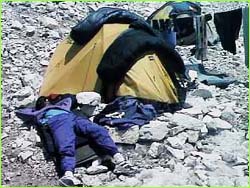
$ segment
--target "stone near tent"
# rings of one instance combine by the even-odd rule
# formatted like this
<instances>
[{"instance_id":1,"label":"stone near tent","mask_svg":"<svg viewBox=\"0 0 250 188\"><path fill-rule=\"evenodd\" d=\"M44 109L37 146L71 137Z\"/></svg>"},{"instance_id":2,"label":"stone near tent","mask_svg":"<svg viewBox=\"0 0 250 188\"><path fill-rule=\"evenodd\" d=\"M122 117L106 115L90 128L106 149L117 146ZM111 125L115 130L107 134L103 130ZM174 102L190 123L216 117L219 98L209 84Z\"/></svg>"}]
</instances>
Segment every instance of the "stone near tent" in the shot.
<instances>
[{"instance_id":1,"label":"stone near tent","mask_svg":"<svg viewBox=\"0 0 250 188\"><path fill-rule=\"evenodd\" d=\"M13 29L20 30L24 27L23 26L19 21L16 20L11 23L11 28Z\"/></svg>"},{"instance_id":2,"label":"stone near tent","mask_svg":"<svg viewBox=\"0 0 250 188\"><path fill-rule=\"evenodd\" d=\"M200 134L200 132L198 131L189 130L187 131L186 132L188 136L187 138L187 142L191 143L195 143L199 140Z\"/></svg>"},{"instance_id":3,"label":"stone near tent","mask_svg":"<svg viewBox=\"0 0 250 188\"><path fill-rule=\"evenodd\" d=\"M212 122L209 123L213 123L213 124L217 129L221 129L225 130L228 129L232 129L233 127L231 124L225 121L218 118L214 118Z\"/></svg>"},{"instance_id":4,"label":"stone near tent","mask_svg":"<svg viewBox=\"0 0 250 188\"><path fill-rule=\"evenodd\" d=\"M165 146L165 147L167 150L168 151L176 158L182 160L184 159L184 151L183 150L175 149L169 146Z\"/></svg>"},{"instance_id":5,"label":"stone near tent","mask_svg":"<svg viewBox=\"0 0 250 188\"><path fill-rule=\"evenodd\" d=\"M59 39L62 37L60 35L57 31L51 30L49 33L50 38L55 39L53 40Z\"/></svg>"},{"instance_id":6,"label":"stone near tent","mask_svg":"<svg viewBox=\"0 0 250 188\"><path fill-rule=\"evenodd\" d=\"M54 29L58 27L59 26L58 22L54 19L50 17L42 16L40 20L41 24L50 29Z\"/></svg>"},{"instance_id":7,"label":"stone near tent","mask_svg":"<svg viewBox=\"0 0 250 188\"><path fill-rule=\"evenodd\" d=\"M226 152L221 155L222 156L222 160L228 163L232 163L236 162L237 158L237 155L234 153L230 152Z\"/></svg>"},{"instance_id":8,"label":"stone near tent","mask_svg":"<svg viewBox=\"0 0 250 188\"><path fill-rule=\"evenodd\" d=\"M46 5L46 11L51 12L55 11L56 8L53 3L51 3L47 2Z\"/></svg>"},{"instance_id":9,"label":"stone near tent","mask_svg":"<svg viewBox=\"0 0 250 188\"><path fill-rule=\"evenodd\" d=\"M163 145L159 143L155 142L153 142L150 147L148 151L148 154L153 158L158 158L163 151Z\"/></svg>"},{"instance_id":10,"label":"stone near tent","mask_svg":"<svg viewBox=\"0 0 250 188\"><path fill-rule=\"evenodd\" d=\"M146 145L144 145L136 143L135 150L135 152L139 154L144 156L145 155L147 154L148 146Z\"/></svg>"},{"instance_id":11,"label":"stone near tent","mask_svg":"<svg viewBox=\"0 0 250 188\"><path fill-rule=\"evenodd\" d=\"M191 93L192 96L202 97L204 99L212 98L213 97L211 92L209 90L203 89L198 89Z\"/></svg>"},{"instance_id":12,"label":"stone near tent","mask_svg":"<svg viewBox=\"0 0 250 188\"><path fill-rule=\"evenodd\" d=\"M184 127L189 130L201 130L204 126L205 125L202 121L187 115L183 114L175 113L172 118L170 122L170 124L175 124L173 125Z\"/></svg>"},{"instance_id":13,"label":"stone near tent","mask_svg":"<svg viewBox=\"0 0 250 188\"><path fill-rule=\"evenodd\" d=\"M13 96L23 99L23 98L31 96L33 93L33 91L31 87L30 86L26 86L22 88L20 88L22 89L13 94Z\"/></svg>"},{"instance_id":14,"label":"stone near tent","mask_svg":"<svg viewBox=\"0 0 250 188\"><path fill-rule=\"evenodd\" d=\"M234 184L235 182L234 186L242 186L246 187L249 186L248 181L249 177L248 179L248 176L243 176L245 177L242 176L240 177L235 177L234 180Z\"/></svg>"},{"instance_id":15,"label":"stone near tent","mask_svg":"<svg viewBox=\"0 0 250 188\"><path fill-rule=\"evenodd\" d=\"M196 165L196 159L198 158L191 156L187 156L184 160L184 166L189 167L195 167Z\"/></svg>"},{"instance_id":16,"label":"stone near tent","mask_svg":"<svg viewBox=\"0 0 250 188\"><path fill-rule=\"evenodd\" d=\"M109 131L110 136L111 136L115 143L130 144L136 144L139 138L139 126L133 126L127 130L119 130L115 128L107 127Z\"/></svg>"},{"instance_id":17,"label":"stone near tent","mask_svg":"<svg viewBox=\"0 0 250 188\"><path fill-rule=\"evenodd\" d=\"M203 182L207 180L208 176L207 175L207 171L205 170L195 170L194 173L199 179L203 181Z\"/></svg>"},{"instance_id":18,"label":"stone near tent","mask_svg":"<svg viewBox=\"0 0 250 188\"><path fill-rule=\"evenodd\" d=\"M83 104L84 104L92 106L96 106L101 103L101 97L99 93L93 92L81 92L77 94L76 97L78 103Z\"/></svg>"},{"instance_id":19,"label":"stone near tent","mask_svg":"<svg viewBox=\"0 0 250 188\"><path fill-rule=\"evenodd\" d=\"M159 141L163 140L168 133L169 129L166 122L154 121L150 121L150 123L142 126L140 129L139 134L139 140L154 141Z\"/></svg>"},{"instance_id":20,"label":"stone near tent","mask_svg":"<svg viewBox=\"0 0 250 188\"><path fill-rule=\"evenodd\" d=\"M3 131L1 139L3 140L4 139L8 137L8 134L4 132Z\"/></svg>"},{"instance_id":21,"label":"stone near tent","mask_svg":"<svg viewBox=\"0 0 250 188\"><path fill-rule=\"evenodd\" d=\"M28 74L24 75L22 80L25 87L26 85L26 87L29 86L31 87L35 90L39 89L41 85L43 79L40 75L36 74Z\"/></svg>"},{"instance_id":22,"label":"stone near tent","mask_svg":"<svg viewBox=\"0 0 250 188\"><path fill-rule=\"evenodd\" d=\"M170 136L174 136L181 132L185 131L186 129L186 127L182 126L178 126L176 127L175 127L169 130L169 134Z\"/></svg>"},{"instance_id":23,"label":"stone near tent","mask_svg":"<svg viewBox=\"0 0 250 188\"><path fill-rule=\"evenodd\" d=\"M243 165L247 165L248 164L248 160L243 158L239 156L238 157L237 155L236 160L234 164L234 166Z\"/></svg>"},{"instance_id":24,"label":"stone near tent","mask_svg":"<svg viewBox=\"0 0 250 188\"><path fill-rule=\"evenodd\" d=\"M123 185L120 186L133 186L133 187L137 186L141 186L142 182L136 178L134 177L129 177L131 178L125 177L127 178L123 181Z\"/></svg>"},{"instance_id":25,"label":"stone near tent","mask_svg":"<svg viewBox=\"0 0 250 188\"><path fill-rule=\"evenodd\" d=\"M40 64L44 66L48 66L49 65L49 61L45 60L41 60L40 63Z\"/></svg>"},{"instance_id":26,"label":"stone near tent","mask_svg":"<svg viewBox=\"0 0 250 188\"><path fill-rule=\"evenodd\" d=\"M208 179L208 186L234 186L234 181L233 179L226 176L209 176Z\"/></svg>"},{"instance_id":27,"label":"stone near tent","mask_svg":"<svg viewBox=\"0 0 250 188\"><path fill-rule=\"evenodd\" d=\"M32 142L24 140L22 143L21 148L22 149L24 149L32 145Z\"/></svg>"},{"instance_id":28,"label":"stone near tent","mask_svg":"<svg viewBox=\"0 0 250 188\"><path fill-rule=\"evenodd\" d=\"M220 119L221 117L221 119L226 121L232 124L235 123L236 118L237 116L233 110L231 109L233 108L226 108L222 111L221 115Z\"/></svg>"},{"instance_id":29,"label":"stone near tent","mask_svg":"<svg viewBox=\"0 0 250 188\"><path fill-rule=\"evenodd\" d=\"M36 28L33 26L26 26L26 36L31 37L35 34L35 32Z\"/></svg>"},{"instance_id":30,"label":"stone near tent","mask_svg":"<svg viewBox=\"0 0 250 188\"><path fill-rule=\"evenodd\" d=\"M33 155L33 152L31 151L23 151L25 152L21 152L18 156L21 160L23 162L24 162Z\"/></svg>"},{"instance_id":31,"label":"stone near tent","mask_svg":"<svg viewBox=\"0 0 250 188\"><path fill-rule=\"evenodd\" d=\"M101 179L97 176L82 174L81 179L84 183L85 186L99 186L103 185Z\"/></svg>"},{"instance_id":32,"label":"stone near tent","mask_svg":"<svg viewBox=\"0 0 250 188\"><path fill-rule=\"evenodd\" d=\"M222 114L220 110L218 109L214 109L207 114L214 118L220 118L221 114Z\"/></svg>"},{"instance_id":33,"label":"stone near tent","mask_svg":"<svg viewBox=\"0 0 250 188\"><path fill-rule=\"evenodd\" d=\"M201 134L199 135L203 138L207 135L209 131L206 125L204 124L205 125L201 128L200 132Z\"/></svg>"},{"instance_id":34,"label":"stone near tent","mask_svg":"<svg viewBox=\"0 0 250 188\"><path fill-rule=\"evenodd\" d=\"M176 136L172 137L168 137L167 140L171 147L175 148L176 149L183 149L183 145L184 145L188 137L188 134L185 132L181 132L183 133L180 133Z\"/></svg>"},{"instance_id":35,"label":"stone near tent","mask_svg":"<svg viewBox=\"0 0 250 188\"><path fill-rule=\"evenodd\" d=\"M30 105L30 104L35 103L33 102L37 99L36 98L34 95L33 95L29 96L29 97L19 101L16 101L14 105L16 106L14 107L22 107Z\"/></svg>"},{"instance_id":36,"label":"stone near tent","mask_svg":"<svg viewBox=\"0 0 250 188\"><path fill-rule=\"evenodd\" d=\"M199 106L196 106L191 108L185 109L181 109L183 110L178 111L178 113L181 113L189 115L195 117L199 117L197 116L203 114L203 108Z\"/></svg>"},{"instance_id":37,"label":"stone near tent","mask_svg":"<svg viewBox=\"0 0 250 188\"><path fill-rule=\"evenodd\" d=\"M202 97L198 97L190 95L191 96L187 96L186 100L186 104L187 103L193 106L194 107L198 106L202 107L206 106L207 101L205 101Z\"/></svg>"}]
</instances>

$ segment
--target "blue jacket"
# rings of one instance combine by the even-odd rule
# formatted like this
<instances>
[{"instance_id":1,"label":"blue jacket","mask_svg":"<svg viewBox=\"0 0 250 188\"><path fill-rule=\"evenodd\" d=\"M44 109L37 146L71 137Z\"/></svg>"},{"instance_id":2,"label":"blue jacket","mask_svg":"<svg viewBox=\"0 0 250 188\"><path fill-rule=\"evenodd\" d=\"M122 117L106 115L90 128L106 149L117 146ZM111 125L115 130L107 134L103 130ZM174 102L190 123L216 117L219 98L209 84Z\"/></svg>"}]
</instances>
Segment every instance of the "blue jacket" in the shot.
<instances>
[{"instance_id":1,"label":"blue jacket","mask_svg":"<svg viewBox=\"0 0 250 188\"><path fill-rule=\"evenodd\" d=\"M26 108L16 111L16 115L21 119L24 121L32 121L39 124L40 121L39 121L43 116L46 111L50 109L59 109L64 110L70 112L71 112L71 108L73 104L72 98L68 97L66 98L65 98L53 105L49 105L39 110L35 110L35 108L34 107L30 108Z\"/></svg>"}]
</instances>

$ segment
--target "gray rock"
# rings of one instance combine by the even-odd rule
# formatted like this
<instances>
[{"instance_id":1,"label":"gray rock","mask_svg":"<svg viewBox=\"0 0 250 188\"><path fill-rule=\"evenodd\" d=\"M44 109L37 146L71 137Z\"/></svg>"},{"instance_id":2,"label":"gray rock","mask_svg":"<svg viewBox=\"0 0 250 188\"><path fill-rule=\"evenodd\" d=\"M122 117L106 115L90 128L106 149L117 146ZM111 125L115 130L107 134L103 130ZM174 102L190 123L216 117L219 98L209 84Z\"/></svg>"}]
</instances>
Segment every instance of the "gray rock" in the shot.
<instances>
[{"instance_id":1,"label":"gray rock","mask_svg":"<svg viewBox=\"0 0 250 188\"><path fill-rule=\"evenodd\" d=\"M33 88L35 90L39 89L41 86L43 79L39 74L26 74L23 78L23 82L26 87L30 87L29 86Z\"/></svg>"},{"instance_id":2,"label":"gray rock","mask_svg":"<svg viewBox=\"0 0 250 188\"><path fill-rule=\"evenodd\" d=\"M33 152L31 151L24 151L22 152L17 156L21 159L22 162L24 162L33 155Z\"/></svg>"},{"instance_id":3,"label":"gray rock","mask_svg":"<svg viewBox=\"0 0 250 188\"><path fill-rule=\"evenodd\" d=\"M103 185L103 184L99 177L98 176L88 175L83 174L81 177L82 181L83 183L84 181L84 185L87 186L99 186Z\"/></svg>"},{"instance_id":4,"label":"gray rock","mask_svg":"<svg viewBox=\"0 0 250 188\"><path fill-rule=\"evenodd\" d=\"M207 175L207 171L203 170L195 170L194 172L195 176L196 174L198 178L204 182L205 181L207 181L208 176Z\"/></svg>"},{"instance_id":5,"label":"gray rock","mask_svg":"<svg viewBox=\"0 0 250 188\"><path fill-rule=\"evenodd\" d=\"M13 94L13 96L17 97L22 99L30 96L33 95L33 91L31 87L29 86L25 86L27 87L20 88L22 89Z\"/></svg>"},{"instance_id":6,"label":"gray rock","mask_svg":"<svg viewBox=\"0 0 250 188\"><path fill-rule=\"evenodd\" d=\"M213 97L211 92L209 90L203 89L198 89L194 91L191 95L193 96L202 97L204 99L212 98Z\"/></svg>"},{"instance_id":7,"label":"gray rock","mask_svg":"<svg viewBox=\"0 0 250 188\"><path fill-rule=\"evenodd\" d=\"M221 115L221 111L218 109L214 109L208 113L211 117L215 118L219 118Z\"/></svg>"},{"instance_id":8,"label":"gray rock","mask_svg":"<svg viewBox=\"0 0 250 188\"><path fill-rule=\"evenodd\" d=\"M224 160L226 162L231 163L236 162L237 159L237 155L234 153L232 153L226 152L222 154L222 160Z\"/></svg>"},{"instance_id":9,"label":"gray rock","mask_svg":"<svg viewBox=\"0 0 250 188\"><path fill-rule=\"evenodd\" d=\"M134 177L130 177L132 178L126 178L124 181L124 185L122 186L131 186L135 187L136 186L140 186L142 183L140 180Z\"/></svg>"},{"instance_id":10,"label":"gray rock","mask_svg":"<svg viewBox=\"0 0 250 188\"><path fill-rule=\"evenodd\" d=\"M165 146L168 151L176 158L182 160L184 159L184 151L183 150L175 149L169 146Z\"/></svg>"},{"instance_id":11,"label":"gray rock","mask_svg":"<svg viewBox=\"0 0 250 188\"><path fill-rule=\"evenodd\" d=\"M227 129L231 129L233 126L229 123L225 121L218 118L214 118L213 121L213 122L215 125L217 129L223 129L223 130Z\"/></svg>"},{"instance_id":12,"label":"gray rock","mask_svg":"<svg viewBox=\"0 0 250 188\"><path fill-rule=\"evenodd\" d=\"M233 186L245 186L245 187L249 186L248 181L248 177L246 176L242 177L235 177L234 180L235 185Z\"/></svg>"},{"instance_id":13,"label":"gray rock","mask_svg":"<svg viewBox=\"0 0 250 188\"><path fill-rule=\"evenodd\" d=\"M49 32L50 38L57 40L55 39L60 39L61 37L59 33L56 31L52 30Z\"/></svg>"},{"instance_id":14,"label":"gray rock","mask_svg":"<svg viewBox=\"0 0 250 188\"><path fill-rule=\"evenodd\" d=\"M176 126L178 127L175 127L169 130L169 134L170 136L174 136L181 132L182 132L187 129L185 128L187 127L180 126Z\"/></svg>"},{"instance_id":15,"label":"gray rock","mask_svg":"<svg viewBox=\"0 0 250 188\"><path fill-rule=\"evenodd\" d=\"M139 126L132 126L132 127L126 130L119 130L115 128L107 127L109 131L110 136L111 136L115 143L132 144L136 144L139 138Z\"/></svg>"},{"instance_id":16,"label":"gray rock","mask_svg":"<svg viewBox=\"0 0 250 188\"><path fill-rule=\"evenodd\" d=\"M2 140L8 137L8 134L4 132L2 134L2 139L1 137Z\"/></svg>"},{"instance_id":17,"label":"gray rock","mask_svg":"<svg viewBox=\"0 0 250 188\"><path fill-rule=\"evenodd\" d=\"M220 119L221 117L221 119L226 121L232 124L234 124L236 119L236 115L237 116L232 109L233 108L226 108L222 111L221 115Z\"/></svg>"},{"instance_id":18,"label":"gray rock","mask_svg":"<svg viewBox=\"0 0 250 188\"><path fill-rule=\"evenodd\" d=\"M158 121L151 121L150 123L143 126L141 128L139 132L140 137L138 138L141 140L155 141L159 141L163 140L168 133L169 130L167 126L167 123Z\"/></svg>"},{"instance_id":19,"label":"gray rock","mask_svg":"<svg viewBox=\"0 0 250 188\"><path fill-rule=\"evenodd\" d=\"M170 122L170 123L175 125L177 126L184 127L189 130L195 130L199 131L200 129L204 127L205 124L202 121L187 115L183 114L181 114L175 113L172 118Z\"/></svg>"},{"instance_id":20,"label":"gray rock","mask_svg":"<svg viewBox=\"0 0 250 188\"><path fill-rule=\"evenodd\" d=\"M154 141L151 145L149 151L148 149L148 153L152 158L156 158L159 157L162 152L163 152L163 148L162 144L155 142Z\"/></svg>"},{"instance_id":21,"label":"gray rock","mask_svg":"<svg viewBox=\"0 0 250 188\"><path fill-rule=\"evenodd\" d=\"M26 36L31 37L35 34L35 32L36 28L32 26L26 26Z\"/></svg>"},{"instance_id":22,"label":"gray rock","mask_svg":"<svg viewBox=\"0 0 250 188\"><path fill-rule=\"evenodd\" d=\"M236 160L234 164L235 166L240 165L247 165L248 164L248 160L238 156L237 155Z\"/></svg>"},{"instance_id":23,"label":"gray rock","mask_svg":"<svg viewBox=\"0 0 250 188\"><path fill-rule=\"evenodd\" d=\"M13 29L20 30L24 27L23 26L19 21L16 20L11 23L11 28Z\"/></svg>"},{"instance_id":24,"label":"gray rock","mask_svg":"<svg viewBox=\"0 0 250 188\"><path fill-rule=\"evenodd\" d=\"M189 156L185 158L184 161L184 165L188 167L195 167L196 165L196 159L198 158L191 156Z\"/></svg>"},{"instance_id":25,"label":"gray rock","mask_svg":"<svg viewBox=\"0 0 250 188\"><path fill-rule=\"evenodd\" d=\"M59 26L58 22L54 19L50 17L44 16L40 19L41 24L50 29L54 29L58 27Z\"/></svg>"},{"instance_id":26,"label":"gray rock","mask_svg":"<svg viewBox=\"0 0 250 188\"><path fill-rule=\"evenodd\" d=\"M49 61L45 60L41 60L40 63L40 64L44 66L48 66L49 65Z\"/></svg>"},{"instance_id":27,"label":"gray rock","mask_svg":"<svg viewBox=\"0 0 250 188\"><path fill-rule=\"evenodd\" d=\"M182 133L181 133L174 137L168 137L167 140L171 147L178 149L183 149L183 145L184 145L188 137L188 135L184 132Z\"/></svg>"},{"instance_id":28,"label":"gray rock","mask_svg":"<svg viewBox=\"0 0 250 188\"><path fill-rule=\"evenodd\" d=\"M32 142L24 140L22 143L21 148L22 149L24 149L32 145Z\"/></svg>"},{"instance_id":29,"label":"gray rock","mask_svg":"<svg viewBox=\"0 0 250 188\"><path fill-rule=\"evenodd\" d=\"M24 107L34 103L34 102L36 99L37 98L33 95L29 96L29 97L24 99L20 101L17 101L15 104L16 107Z\"/></svg>"},{"instance_id":30,"label":"gray rock","mask_svg":"<svg viewBox=\"0 0 250 188\"><path fill-rule=\"evenodd\" d=\"M148 149L147 145L143 145L136 143L135 152L141 155L146 155Z\"/></svg>"},{"instance_id":31,"label":"gray rock","mask_svg":"<svg viewBox=\"0 0 250 188\"><path fill-rule=\"evenodd\" d=\"M208 186L234 186L234 181L233 179L226 176L211 176L209 177L208 178Z\"/></svg>"},{"instance_id":32,"label":"gray rock","mask_svg":"<svg viewBox=\"0 0 250 188\"><path fill-rule=\"evenodd\" d=\"M199 140L200 132L198 131L189 130L186 132L188 136L187 141L190 143L195 143Z\"/></svg>"},{"instance_id":33,"label":"gray rock","mask_svg":"<svg viewBox=\"0 0 250 188\"><path fill-rule=\"evenodd\" d=\"M189 115L196 117L199 115L203 114L203 108L198 107L200 106L196 106L191 108L185 109L181 109L183 110L178 111L178 113L181 113Z\"/></svg>"},{"instance_id":34,"label":"gray rock","mask_svg":"<svg viewBox=\"0 0 250 188\"><path fill-rule=\"evenodd\" d=\"M101 102L101 97L99 93L93 92L81 92L77 94L76 97L77 101L79 104L83 104L92 106L96 106L100 104Z\"/></svg>"},{"instance_id":35,"label":"gray rock","mask_svg":"<svg viewBox=\"0 0 250 188\"><path fill-rule=\"evenodd\" d=\"M209 132L207 126L205 124L201 129L200 131L201 135L201 137L205 137L208 133Z\"/></svg>"}]
</instances>

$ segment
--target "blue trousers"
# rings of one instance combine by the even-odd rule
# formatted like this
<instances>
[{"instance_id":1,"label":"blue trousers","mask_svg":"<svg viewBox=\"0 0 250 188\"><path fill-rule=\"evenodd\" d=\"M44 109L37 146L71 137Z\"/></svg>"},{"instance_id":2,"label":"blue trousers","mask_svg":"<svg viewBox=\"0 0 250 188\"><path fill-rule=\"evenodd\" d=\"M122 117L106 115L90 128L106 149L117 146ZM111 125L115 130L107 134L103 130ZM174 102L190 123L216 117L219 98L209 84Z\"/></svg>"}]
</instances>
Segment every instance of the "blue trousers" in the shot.
<instances>
[{"instance_id":1,"label":"blue trousers","mask_svg":"<svg viewBox=\"0 0 250 188\"><path fill-rule=\"evenodd\" d=\"M89 142L90 147L95 151L97 155L110 155L112 156L118 152L117 147L106 129L82 117L74 115L73 113L63 114L57 115L49 119L48 121L56 147L61 157L61 168L62 172L69 171L74 171L76 162L75 156L76 152L75 145L76 147L76 136L81 136L87 138Z\"/></svg>"}]
</instances>

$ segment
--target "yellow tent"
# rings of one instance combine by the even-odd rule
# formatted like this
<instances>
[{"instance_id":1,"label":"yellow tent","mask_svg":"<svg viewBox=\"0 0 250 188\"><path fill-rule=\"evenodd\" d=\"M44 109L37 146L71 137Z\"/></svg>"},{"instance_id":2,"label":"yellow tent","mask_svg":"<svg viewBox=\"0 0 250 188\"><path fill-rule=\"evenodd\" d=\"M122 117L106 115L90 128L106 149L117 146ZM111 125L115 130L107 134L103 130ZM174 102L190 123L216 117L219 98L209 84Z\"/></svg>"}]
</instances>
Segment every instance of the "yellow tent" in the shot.
<instances>
[{"instance_id":1,"label":"yellow tent","mask_svg":"<svg viewBox=\"0 0 250 188\"><path fill-rule=\"evenodd\" d=\"M90 91L101 92L102 87L102 83L97 74L96 70L105 52L115 39L124 31L129 27L125 24L105 24L93 38L93 39L84 46L78 45L68 38L61 42L57 48L53 56L47 69L41 89L39 94L46 96L55 93L59 94L70 93L75 94L82 91ZM176 89L172 81L167 72L162 65L158 57L154 53L146 55L137 61L132 68L128 71L120 84L115 85L109 85L113 92L114 86L116 89L116 96L122 96L129 95L137 97L161 102L174 103L178 103L178 99Z\"/></svg>"}]
</instances>

